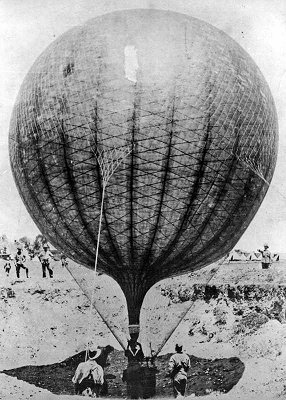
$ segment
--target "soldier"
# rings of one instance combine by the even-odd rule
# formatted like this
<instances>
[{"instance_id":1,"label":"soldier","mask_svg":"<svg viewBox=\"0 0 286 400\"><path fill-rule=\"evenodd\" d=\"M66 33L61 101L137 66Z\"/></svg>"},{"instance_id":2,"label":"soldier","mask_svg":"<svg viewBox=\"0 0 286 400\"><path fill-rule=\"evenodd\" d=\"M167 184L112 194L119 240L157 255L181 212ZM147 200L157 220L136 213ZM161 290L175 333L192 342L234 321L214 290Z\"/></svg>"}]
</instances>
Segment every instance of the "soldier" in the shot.
<instances>
[{"instance_id":1,"label":"soldier","mask_svg":"<svg viewBox=\"0 0 286 400\"><path fill-rule=\"evenodd\" d=\"M61 257L61 263L63 268L67 267L68 266L68 262L67 258L65 254L62 254Z\"/></svg>"},{"instance_id":2,"label":"soldier","mask_svg":"<svg viewBox=\"0 0 286 400\"><path fill-rule=\"evenodd\" d=\"M20 270L21 268L25 269L26 273L26 277L28 278L28 268L25 264L26 260L26 256L23 254L22 247L20 246L17 247L17 252L15 256L15 260L16 274L17 278L20 278Z\"/></svg>"},{"instance_id":3,"label":"soldier","mask_svg":"<svg viewBox=\"0 0 286 400\"><path fill-rule=\"evenodd\" d=\"M9 255L7 259L5 264L4 265L4 270L6 274L7 278L8 277L11 269L11 261L12 259L10 255Z\"/></svg>"},{"instance_id":4,"label":"soldier","mask_svg":"<svg viewBox=\"0 0 286 400\"><path fill-rule=\"evenodd\" d=\"M186 388L187 378L187 372L190 367L190 361L189 356L185 353L183 353L183 346L178 343L175 347L176 353L171 356L169 363L169 376L172 377L174 394L175 398L180 397L184 397Z\"/></svg>"},{"instance_id":5,"label":"soldier","mask_svg":"<svg viewBox=\"0 0 286 400\"><path fill-rule=\"evenodd\" d=\"M265 243L264 246L264 250L262 250L258 249L258 250L262 255L262 269L268 269L272 262L272 259L271 254L269 250L269 247L267 243Z\"/></svg>"},{"instance_id":6,"label":"soldier","mask_svg":"<svg viewBox=\"0 0 286 400\"><path fill-rule=\"evenodd\" d=\"M51 260L53 259L53 255L52 254L49 250L49 248L48 244L45 243L43 246L43 251L40 253L39 258L42 265L42 268L43 278L46 278L46 269L48 270L50 278L53 278L53 270L51 264Z\"/></svg>"},{"instance_id":7,"label":"soldier","mask_svg":"<svg viewBox=\"0 0 286 400\"><path fill-rule=\"evenodd\" d=\"M142 398L143 393L142 376L142 372L141 363L144 359L144 355L141 344L137 341L139 334L137 326L131 328L130 337L127 347L125 351L125 355L128 360L128 365L126 369L123 374L123 380L127 382L127 394L129 398L134 399Z\"/></svg>"}]
</instances>

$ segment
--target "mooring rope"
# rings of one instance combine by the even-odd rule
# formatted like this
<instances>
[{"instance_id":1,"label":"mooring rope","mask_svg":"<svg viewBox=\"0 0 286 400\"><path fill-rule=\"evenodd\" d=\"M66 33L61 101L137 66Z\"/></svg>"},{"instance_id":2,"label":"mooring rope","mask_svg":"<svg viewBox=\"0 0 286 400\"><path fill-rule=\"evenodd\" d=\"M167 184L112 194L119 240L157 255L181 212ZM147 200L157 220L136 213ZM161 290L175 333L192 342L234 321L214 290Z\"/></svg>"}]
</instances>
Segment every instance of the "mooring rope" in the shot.
<instances>
[{"instance_id":1,"label":"mooring rope","mask_svg":"<svg viewBox=\"0 0 286 400\"><path fill-rule=\"evenodd\" d=\"M169 333L164 340L159 348L155 353L155 357L160 353L170 338L179 326L189 312L192 308L195 302L195 300L193 300L190 305L182 314L178 322L175 326ZM226 259L228 257L226 256L218 263L216 268L214 268L214 271L210 278L206 281L205 286L207 286L217 273L220 267Z\"/></svg>"},{"instance_id":2,"label":"mooring rope","mask_svg":"<svg viewBox=\"0 0 286 400\"><path fill-rule=\"evenodd\" d=\"M96 250L94 267L92 291L90 300L89 315L88 321L89 319L87 338L85 361L87 360L90 349L91 342L92 320L92 314L95 301L95 287L97 275L96 276L98 259L100 238L101 232L102 220L106 187L111 177L115 172L124 159L126 159L132 150L132 146L127 146L119 148L114 148L110 150L106 151L102 150L101 152L94 151L99 167L101 173L102 181L101 207L100 212L98 231ZM112 331L110 326L102 315L101 316L103 320L109 328ZM115 337L118 341L117 335L112 332ZM124 348L121 342L118 343Z\"/></svg>"}]
</instances>

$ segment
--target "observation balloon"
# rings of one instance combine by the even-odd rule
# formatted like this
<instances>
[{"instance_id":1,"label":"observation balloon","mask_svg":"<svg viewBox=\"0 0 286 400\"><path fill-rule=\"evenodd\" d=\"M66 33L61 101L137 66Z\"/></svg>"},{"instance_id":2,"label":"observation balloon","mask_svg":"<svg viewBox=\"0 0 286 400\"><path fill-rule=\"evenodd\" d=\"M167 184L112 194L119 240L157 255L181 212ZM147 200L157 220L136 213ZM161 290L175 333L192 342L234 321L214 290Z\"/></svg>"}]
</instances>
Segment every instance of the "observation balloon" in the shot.
<instances>
[{"instance_id":1,"label":"observation balloon","mask_svg":"<svg viewBox=\"0 0 286 400\"><path fill-rule=\"evenodd\" d=\"M20 195L35 223L52 244L78 263L94 269L98 229L105 174L112 171L115 161L120 161L106 184L98 262L98 270L111 276L118 282L126 297L130 324L138 324L141 304L146 293L152 285L164 278L198 269L218 260L233 248L256 213L266 193L275 168L278 140L277 116L270 91L259 69L245 51L223 32L204 22L185 15L167 11L141 9L115 12L96 18L63 34L40 55L23 82L12 115L9 141L11 166Z\"/></svg>"}]
</instances>

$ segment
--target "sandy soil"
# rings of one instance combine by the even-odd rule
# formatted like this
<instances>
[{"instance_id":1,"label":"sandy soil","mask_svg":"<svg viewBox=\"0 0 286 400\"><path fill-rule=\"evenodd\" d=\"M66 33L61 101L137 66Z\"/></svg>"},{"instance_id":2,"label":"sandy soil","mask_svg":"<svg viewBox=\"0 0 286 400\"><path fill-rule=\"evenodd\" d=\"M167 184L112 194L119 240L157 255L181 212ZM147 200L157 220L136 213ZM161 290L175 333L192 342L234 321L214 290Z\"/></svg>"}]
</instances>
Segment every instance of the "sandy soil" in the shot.
<instances>
[{"instance_id":1,"label":"sandy soil","mask_svg":"<svg viewBox=\"0 0 286 400\"><path fill-rule=\"evenodd\" d=\"M161 372L157 378L160 396L171 396L169 380L165 378L165 366L177 340L182 340L186 350L193 358L188 387L188 396L222 400L243 399L269 400L286 397L286 350L285 344L286 332L283 317L285 313L283 288L286 282L285 263L276 263L270 271L262 271L258 263L227 264L221 266L210 282L215 287L230 284L240 287L266 287L264 294L272 292L268 299L256 298L259 294L252 288L254 295L238 301L229 300L223 291L218 297L204 298L200 292L194 302L192 285L203 285L212 277L215 266L211 266L202 271L183 278L174 278L157 285L146 297L142 314L142 326L149 327L143 330L140 338L146 354L151 349L158 350L162 344L163 338L171 333L182 316L189 311L162 350L157 363ZM127 396L121 381L121 372L124 362L119 344L96 312L90 317L89 301L77 284L59 262L55 264L55 277L51 280L42 278L39 262L29 262L30 279L23 278L16 280L13 268L9 277L5 277L2 259L0 265L0 310L1 314L0 329L0 371L29 366L36 368L62 362L83 351L89 336L97 346L110 344L115 347L112 363L117 365L117 370L106 371L113 377L110 381L114 396L118 393L122 397ZM122 343L126 343L126 310L122 295L109 279L102 275L96 279L96 296L98 309L108 313L113 328ZM44 388L40 388L23 380L0 373L0 399L52 399L83 398L69 394L54 394ZM234 387L226 394L220 392L227 384L214 386L214 382L231 375L225 363L213 364L217 360L228 360L234 356L243 364L245 369ZM75 264L72 271L81 278L81 285L88 297L92 295L93 277L89 271L82 272ZM279 302L279 318L273 313L267 317L263 305L268 309ZM280 288L279 294L270 291L274 288ZM92 319L92 328L88 330L88 323ZM41 376L48 377L47 368ZM73 374L71 369L66 373Z\"/></svg>"}]
</instances>

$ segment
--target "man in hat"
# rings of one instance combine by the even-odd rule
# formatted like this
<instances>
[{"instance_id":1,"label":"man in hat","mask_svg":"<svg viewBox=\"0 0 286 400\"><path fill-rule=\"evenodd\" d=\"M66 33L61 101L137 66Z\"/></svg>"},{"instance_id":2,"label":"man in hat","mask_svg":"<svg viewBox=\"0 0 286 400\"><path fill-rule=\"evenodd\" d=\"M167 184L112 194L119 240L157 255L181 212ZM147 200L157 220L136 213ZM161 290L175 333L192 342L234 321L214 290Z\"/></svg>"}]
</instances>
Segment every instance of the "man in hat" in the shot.
<instances>
[{"instance_id":1,"label":"man in hat","mask_svg":"<svg viewBox=\"0 0 286 400\"><path fill-rule=\"evenodd\" d=\"M42 265L42 268L43 278L46 278L46 271L47 269L50 277L51 278L53 278L53 270L51 264L51 260L53 260L53 256L51 252L49 251L49 247L47 243L44 243L43 246L43 251L40 253L39 258Z\"/></svg>"},{"instance_id":2,"label":"man in hat","mask_svg":"<svg viewBox=\"0 0 286 400\"><path fill-rule=\"evenodd\" d=\"M265 243L264 246L264 250L262 250L258 249L258 250L262 255L262 269L268 269L272 262L272 259L271 254L269 250L269 247L267 243Z\"/></svg>"},{"instance_id":3,"label":"man in hat","mask_svg":"<svg viewBox=\"0 0 286 400\"><path fill-rule=\"evenodd\" d=\"M21 245L18 245L17 248L17 252L15 256L15 260L16 274L17 278L20 278L20 270L21 268L25 269L26 273L26 277L28 278L28 268L25 264L26 261L26 257L23 253Z\"/></svg>"},{"instance_id":4,"label":"man in hat","mask_svg":"<svg viewBox=\"0 0 286 400\"><path fill-rule=\"evenodd\" d=\"M141 363L144 359L144 355L141 344L137 341L139 334L139 326L129 326L130 335L130 339L128 343L127 347L125 351L125 355L128 360L128 364L127 368L123 373L123 381L127 381L127 394L131 399L135 399L142 398L143 392Z\"/></svg>"},{"instance_id":5,"label":"man in hat","mask_svg":"<svg viewBox=\"0 0 286 400\"><path fill-rule=\"evenodd\" d=\"M102 366L99 365L96 360L101 354L101 349L97 348L95 355L92 355L90 351L88 351L88 359L84 362L80 363L77 368L74 377L71 379L75 386L75 394L86 394L92 397L97 396L95 397L99 397L100 390L104 382L104 374Z\"/></svg>"},{"instance_id":6,"label":"man in hat","mask_svg":"<svg viewBox=\"0 0 286 400\"><path fill-rule=\"evenodd\" d=\"M175 347L176 353L172 355L169 361L169 376L172 377L174 394L175 398L184 397L186 388L187 380L187 372L190 367L190 360L187 354L183 352L183 347L181 343L177 343Z\"/></svg>"}]
</instances>

